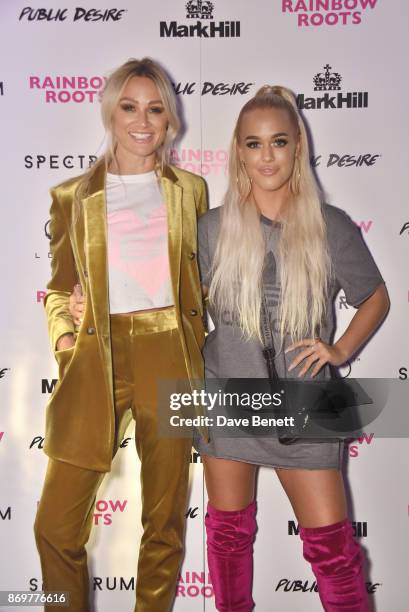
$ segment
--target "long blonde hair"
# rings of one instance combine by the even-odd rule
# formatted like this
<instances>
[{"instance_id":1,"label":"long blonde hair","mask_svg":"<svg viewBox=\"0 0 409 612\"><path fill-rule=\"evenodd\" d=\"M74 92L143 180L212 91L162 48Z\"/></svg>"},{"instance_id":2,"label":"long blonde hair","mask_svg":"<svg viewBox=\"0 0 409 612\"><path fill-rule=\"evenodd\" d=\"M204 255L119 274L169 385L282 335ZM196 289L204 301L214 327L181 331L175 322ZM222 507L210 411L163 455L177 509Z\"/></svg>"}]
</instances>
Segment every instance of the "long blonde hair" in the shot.
<instances>
[{"instance_id":1,"label":"long blonde hair","mask_svg":"<svg viewBox=\"0 0 409 612\"><path fill-rule=\"evenodd\" d=\"M171 145L180 130L180 122L177 111L176 95L170 80L163 68L151 58L145 57L140 60L136 59L130 59L112 72L106 81L101 98L101 111L102 121L107 135L108 143L107 150L83 176L76 190L77 217L79 212L80 199L87 195L90 182L94 174L101 164L105 164L106 171L111 161L115 159L116 140L112 128L113 114L123 91L131 78L136 77L145 77L151 79L158 88L168 120L168 127L164 141L157 153L157 172L159 176L164 166L169 159Z\"/></svg>"},{"instance_id":2,"label":"long blonde hair","mask_svg":"<svg viewBox=\"0 0 409 612\"><path fill-rule=\"evenodd\" d=\"M238 148L241 122L244 114L255 109L286 109L299 137L299 148L289 182L289 196L285 214L282 219L282 230L279 243L281 295L279 310L279 330L282 338L288 333L294 341L310 335L319 335L321 325L325 311L331 267L326 238L326 230L322 210L320 193L311 168L307 134L293 94L283 86L264 86L242 108L236 124L230 149L228 186L223 203L220 229L214 258L212 280L209 291L209 299L218 312L228 311L236 313L239 324L245 336L261 338L260 325L260 314L262 295L262 278L265 255L265 241L260 222L260 214L251 193L251 182L243 165L239 162Z\"/></svg>"}]
</instances>

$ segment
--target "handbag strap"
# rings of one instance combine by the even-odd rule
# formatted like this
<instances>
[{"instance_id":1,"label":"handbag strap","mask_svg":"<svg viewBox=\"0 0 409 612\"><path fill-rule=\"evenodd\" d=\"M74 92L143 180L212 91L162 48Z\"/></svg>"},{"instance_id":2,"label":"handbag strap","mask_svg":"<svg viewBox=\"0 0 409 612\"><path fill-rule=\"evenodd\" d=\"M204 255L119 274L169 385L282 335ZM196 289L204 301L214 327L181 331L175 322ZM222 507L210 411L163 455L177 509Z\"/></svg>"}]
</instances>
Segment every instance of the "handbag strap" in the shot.
<instances>
[{"instance_id":1,"label":"handbag strap","mask_svg":"<svg viewBox=\"0 0 409 612\"><path fill-rule=\"evenodd\" d=\"M269 316L265 294L263 289L262 296L260 318L263 349L263 355L265 359L270 380L275 380L279 379L275 365L275 355L276 357L273 334L270 325Z\"/></svg>"}]
</instances>

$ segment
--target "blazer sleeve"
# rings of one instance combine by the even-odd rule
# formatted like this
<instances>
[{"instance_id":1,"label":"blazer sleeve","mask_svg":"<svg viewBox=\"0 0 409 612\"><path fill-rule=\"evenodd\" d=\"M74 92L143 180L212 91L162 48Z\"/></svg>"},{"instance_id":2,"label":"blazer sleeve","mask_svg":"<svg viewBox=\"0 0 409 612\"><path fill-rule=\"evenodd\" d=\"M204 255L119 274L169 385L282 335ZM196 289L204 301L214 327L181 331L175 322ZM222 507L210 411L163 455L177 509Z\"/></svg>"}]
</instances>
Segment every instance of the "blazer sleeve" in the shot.
<instances>
[{"instance_id":1,"label":"blazer sleeve","mask_svg":"<svg viewBox=\"0 0 409 612\"><path fill-rule=\"evenodd\" d=\"M51 279L47 285L47 293L44 300L48 323L49 334L53 351L55 351L59 337L66 333L74 333L75 329L69 309L69 297L77 280L77 276L68 227L68 221L65 216L62 206L54 189L51 189L52 203L50 211L50 228L51 238L50 242L51 262Z\"/></svg>"},{"instance_id":2,"label":"blazer sleeve","mask_svg":"<svg viewBox=\"0 0 409 612\"><path fill-rule=\"evenodd\" d=\"M198 183L197 192L196 190L197 195L196 204L197 213L198 217L204 214L208 209L208 201L206 184L203 179L199 178Z\"/></svg>"}]
</instances>

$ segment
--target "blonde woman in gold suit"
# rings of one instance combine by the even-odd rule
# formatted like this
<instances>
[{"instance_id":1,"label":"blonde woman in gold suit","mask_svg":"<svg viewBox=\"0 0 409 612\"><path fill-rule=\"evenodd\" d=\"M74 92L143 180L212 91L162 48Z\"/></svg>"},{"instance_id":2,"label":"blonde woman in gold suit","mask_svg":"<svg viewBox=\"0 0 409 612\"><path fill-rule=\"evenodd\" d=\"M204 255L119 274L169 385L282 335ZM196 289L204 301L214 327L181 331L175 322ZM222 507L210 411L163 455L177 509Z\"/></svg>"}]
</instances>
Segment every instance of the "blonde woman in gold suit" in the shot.
<instances>
[{"instance_id":1,"label":"blonde woman in gold suit","mask_svg":"<svg viewBox=\"0 0 409 612\"><path fill-rule=\"evenodd\" d=\"M35 524L35 533L42 566L44 590L69 591L71 612L89 611L86 545L91 530L95 498L105 472L110 471L113 458L132 414L135 421L135 442L141 465L143 535L139 553L135 612L166 612L172 605L182 555L191 440L187 438L169 439L157 436L157 383L159 379L201 379L203 375L201 350L204 340L202 302L196 257L198 216L208 208L203 179L167 164L166 155L179 127L174 91L166 75L157 63L145 58L126 62L111 75L104 89L101 106L103 122L109 138L108 151L87 174L63 183L52 190L51 225L52 275L45 300L51 341L59 367L59 379L47 409L45 451L49 458L46 476ZM77 282L83 289L85 307L78 321L70 312L70 293ZM117 259L121 249L127 257ZM152 290L152 276L157 282Z\"/></svg>"}]
</instances>

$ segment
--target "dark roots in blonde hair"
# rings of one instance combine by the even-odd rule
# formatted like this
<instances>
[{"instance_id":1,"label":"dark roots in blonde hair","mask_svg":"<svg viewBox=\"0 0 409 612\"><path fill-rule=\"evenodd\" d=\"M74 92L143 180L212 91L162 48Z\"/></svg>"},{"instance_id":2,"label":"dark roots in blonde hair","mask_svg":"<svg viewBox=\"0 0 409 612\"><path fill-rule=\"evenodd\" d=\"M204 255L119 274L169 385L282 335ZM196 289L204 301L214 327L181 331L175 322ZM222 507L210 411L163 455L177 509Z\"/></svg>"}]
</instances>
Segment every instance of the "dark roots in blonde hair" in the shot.
<instances>
[{"instance_id":1,"label":"dark roots in blonde hair","mask_svg":"<svg viewBox=\"0 0 409 612\"><path fill-rule=\"evenodd\" d=\"M295 98L290 90L282 86L263 85L256 93L255 96L248 101L242 108L238 117L237 126L239 128L243 115L247 112L257 109L269 108L282 109L287 111L291 120L299 133L300 129L300 121Z\"/></svg>"}]
</instances>

